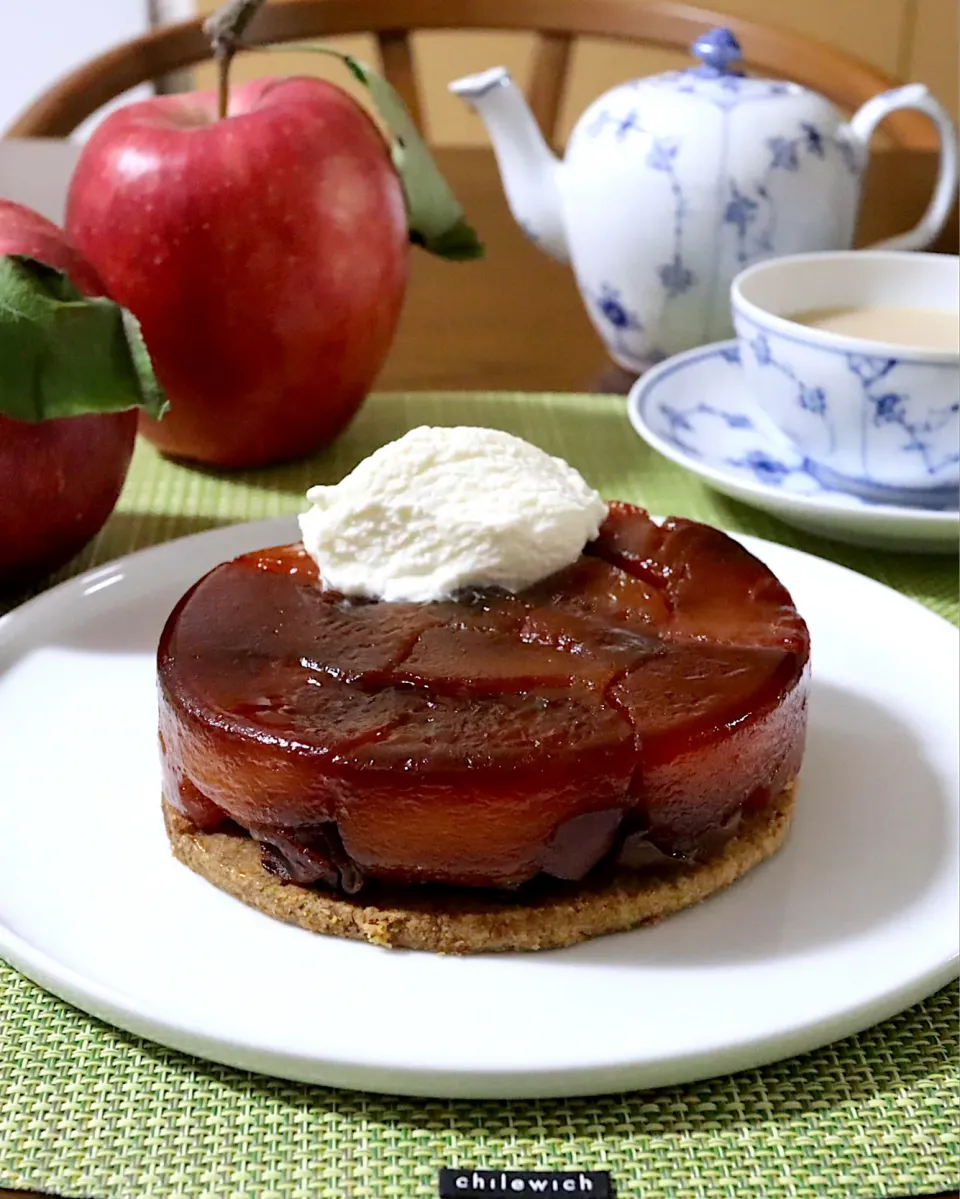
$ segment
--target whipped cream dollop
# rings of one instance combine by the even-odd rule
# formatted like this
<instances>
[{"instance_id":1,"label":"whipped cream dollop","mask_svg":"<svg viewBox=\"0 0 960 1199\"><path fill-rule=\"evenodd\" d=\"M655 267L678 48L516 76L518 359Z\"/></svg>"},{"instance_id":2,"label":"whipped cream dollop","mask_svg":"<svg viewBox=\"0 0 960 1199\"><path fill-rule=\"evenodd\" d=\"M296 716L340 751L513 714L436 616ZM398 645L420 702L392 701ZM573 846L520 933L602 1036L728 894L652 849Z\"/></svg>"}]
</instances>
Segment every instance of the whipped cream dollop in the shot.
<instances>
[{"instance_id":1,"label":"whipped cream dollop","mask_svg":"<svg viewBox=\"0 0 960 1199\"><path fill-rule=\"evenodd\" d=\"M515 593L574 562L587 542L595 537L608 512L606 503L569 464L508 433L488 428L421 426L375 451L335 486L315 486L306 493L312 507L299 518L304 548L317 564L324 587L349 595L388 601L428 602L447 599L463 588L496 586Z\"/></svg>"}]
</instances>

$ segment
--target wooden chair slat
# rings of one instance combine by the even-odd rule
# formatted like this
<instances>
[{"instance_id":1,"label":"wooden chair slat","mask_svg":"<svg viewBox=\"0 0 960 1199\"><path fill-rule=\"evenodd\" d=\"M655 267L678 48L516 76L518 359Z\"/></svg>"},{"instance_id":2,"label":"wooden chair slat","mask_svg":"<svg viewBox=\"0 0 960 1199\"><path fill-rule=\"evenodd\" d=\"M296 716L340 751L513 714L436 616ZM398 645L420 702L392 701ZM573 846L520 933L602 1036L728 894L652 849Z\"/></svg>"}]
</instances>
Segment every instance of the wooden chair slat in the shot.
<instances>
[{"instance_id":1,"label":"wooden chair slat","mask_svg":"<svg viewBox=\"0 0 960 1199\"><path fill-rule=\"evenodd\" d=\"M376 34L382 68L384 75L400 96L418 128L424 131L424 121L416 75L412 48L408 30L384 30Z\"/></svg>"},{"instance_id":2,"label":"wooden chair slat","mask_svg":"<svg viewBox=\"0 0 960 1199\"><path fill-rule=\"evenodd\" d=\"M556 143L557 128L570 65L573 43L571 34L540 34L535 54L528 99L532 110L548 140Z\"/></svg>"}]
</instances>

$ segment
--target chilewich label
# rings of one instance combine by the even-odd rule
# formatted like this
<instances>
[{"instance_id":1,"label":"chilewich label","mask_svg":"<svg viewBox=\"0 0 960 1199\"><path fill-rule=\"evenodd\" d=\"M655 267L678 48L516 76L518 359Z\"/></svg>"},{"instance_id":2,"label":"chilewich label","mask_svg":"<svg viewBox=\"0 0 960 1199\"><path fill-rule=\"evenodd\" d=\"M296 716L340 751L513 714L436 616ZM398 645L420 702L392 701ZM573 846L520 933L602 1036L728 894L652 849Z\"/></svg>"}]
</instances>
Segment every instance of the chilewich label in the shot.
<instances>
[{"instance_id":1,"label":"chilewich label","mask_svg":"<svg viewBox=\"0 0 960 1199\"><path fill-rule=\"evenodd\" d=\"M551 1199L562 1197L588 1197L592 1199L616 1199L609 1172L604 1171L510 1171L442 1168L439 1174L439 1199L506 1199L518 1196L541 1196Z\"/></svg>"}]
</instances>

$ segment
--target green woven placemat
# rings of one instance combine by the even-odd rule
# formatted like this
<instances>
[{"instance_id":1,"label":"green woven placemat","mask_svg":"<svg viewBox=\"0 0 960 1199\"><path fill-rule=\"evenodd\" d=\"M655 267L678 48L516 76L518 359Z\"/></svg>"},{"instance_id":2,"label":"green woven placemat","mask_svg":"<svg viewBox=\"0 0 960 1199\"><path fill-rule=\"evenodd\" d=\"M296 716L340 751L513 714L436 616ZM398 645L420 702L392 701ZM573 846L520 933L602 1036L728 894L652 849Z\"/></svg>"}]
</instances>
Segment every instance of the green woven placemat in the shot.
<instances>
[{"instance_id":1,"label":"green woven placemat","mask_svg":"<svg viewBox=\"0 0 960 1199\"><path fill-rule=\"evenodd\" d=\"M744 1199L874 1196L954 1187L960 1177L960 1082L957 1005L954 987L857 1037L791 1061L727 1078L654 1092L560 1101L485 1103L396 1099L296 1085L197 1061L115 1031L63 1004L0 964L0 1184L81 1196L243 1196L324 1199L399 1199L436 1194L436 1169L443 1164L485 1168L606 1168L612 1172L621 1198ZM226 477L168 464L141 444L116 514L72 569L79 570L152 543L213 526L299 510L308 483L334 481L376 446L419 423L480 424L507 428L570 460L604 495L642 503L654 512L686 515L802 548L876 577L958 623L957 561L851 549L806 535L713 493L642 445L629 428L623 400L610 397L453 394L374 397L338 444L308 463Z\"/></svg>"}]
</instances>

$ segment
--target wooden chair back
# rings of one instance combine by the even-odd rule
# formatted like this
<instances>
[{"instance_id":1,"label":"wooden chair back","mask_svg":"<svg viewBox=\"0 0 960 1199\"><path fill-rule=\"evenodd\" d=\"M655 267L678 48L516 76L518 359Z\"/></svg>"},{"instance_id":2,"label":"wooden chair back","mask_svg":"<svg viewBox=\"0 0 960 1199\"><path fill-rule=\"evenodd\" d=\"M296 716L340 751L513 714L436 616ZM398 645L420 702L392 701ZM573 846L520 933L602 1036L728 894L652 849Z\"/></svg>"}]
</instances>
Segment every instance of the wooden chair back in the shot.
<instances>
[{"instance_id":1,"label":"wooden chair back","mask_svg":"<svg viewBox=\"0 0 960 1199\"><path fill-rule=\"evenodd\" d=\"M422 111L409 35L414 30L479 30L536 31L538 40L528 98L546 136L554 140L575 38L582 36L629 40L663 48L685 49L702 33L716 25L730 27L742 45L747 66L755 71L793 80L823 93L844 110L853 110L873 95L895 85L896 81L860 60L800 34L667 0L464 0L292 0L264 5L249 27L243 43L252 47L320 37L372 32L378 43L382 69L422 128ZM160 28L108 51L55 84L20 115L5 135L24 137L65 137L106 102L139 84L157 79L209 58L210 50L199 19ZM937 144L931 127L921 114L906 110L892 115L884 126L895 146L928 150Z\"/></svg>"}]
</instances>

